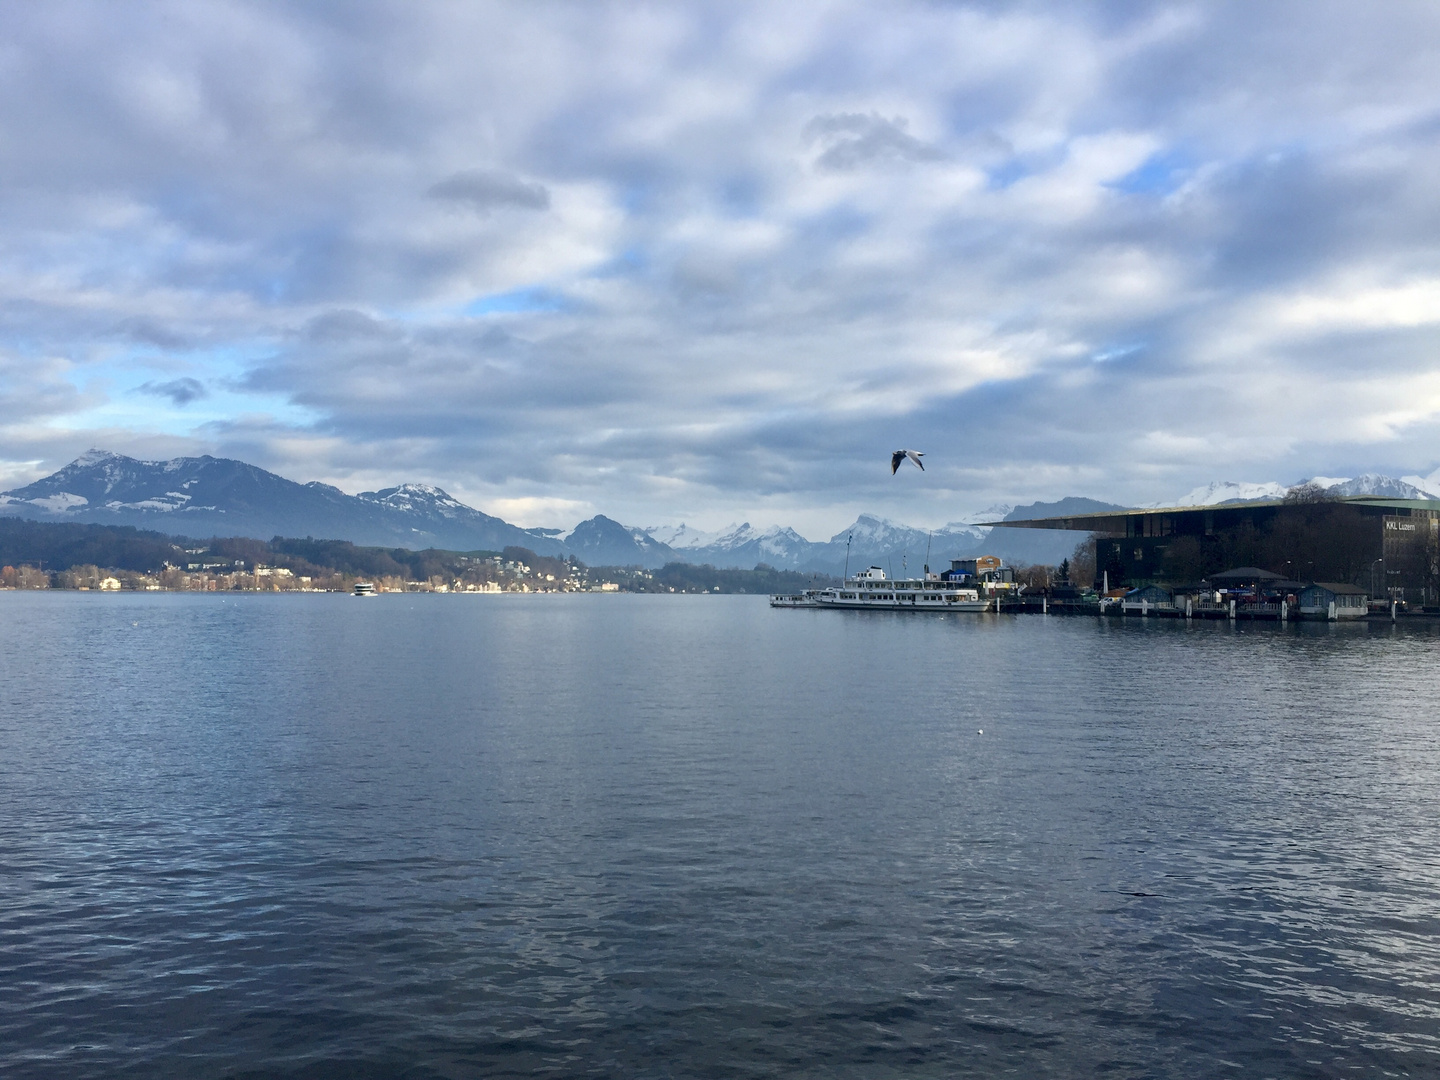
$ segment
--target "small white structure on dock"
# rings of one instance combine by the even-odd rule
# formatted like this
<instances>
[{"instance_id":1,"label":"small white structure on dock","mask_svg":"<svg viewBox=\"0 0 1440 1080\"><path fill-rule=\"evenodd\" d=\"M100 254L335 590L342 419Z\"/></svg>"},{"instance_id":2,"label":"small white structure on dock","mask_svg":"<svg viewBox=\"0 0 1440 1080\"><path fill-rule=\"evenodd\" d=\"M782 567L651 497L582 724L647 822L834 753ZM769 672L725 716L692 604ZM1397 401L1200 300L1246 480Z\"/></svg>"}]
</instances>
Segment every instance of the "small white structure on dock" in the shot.
<instances>
[{"instance_id":1,"label":"small white structure on dock","mask_svg":"<svg viewBox=\"0 0 1440 1080\"><path fill-rule=\"evenodd\" d=\"M1164 586L1153 584L1132 589L1122 597L1121 608L1122 614L1134 614L1147 615L1151 614L1176 615L1184 612L1183 602L1177 605L1173 592Z\"/></svg>"},{"instance_id":2,"label":"small white structure on dock","mask_svg":"<svg viewBox=\"0 0 1440 1080\"><path fill-rule=\"evenodd\" d=\"M1303 619L1334 620L1364 618L1368 610L1368 597L1363 589L1348 584L1328 582L1315 582L1299 591L1296 616Z\"/></svg>"}]
</instances>

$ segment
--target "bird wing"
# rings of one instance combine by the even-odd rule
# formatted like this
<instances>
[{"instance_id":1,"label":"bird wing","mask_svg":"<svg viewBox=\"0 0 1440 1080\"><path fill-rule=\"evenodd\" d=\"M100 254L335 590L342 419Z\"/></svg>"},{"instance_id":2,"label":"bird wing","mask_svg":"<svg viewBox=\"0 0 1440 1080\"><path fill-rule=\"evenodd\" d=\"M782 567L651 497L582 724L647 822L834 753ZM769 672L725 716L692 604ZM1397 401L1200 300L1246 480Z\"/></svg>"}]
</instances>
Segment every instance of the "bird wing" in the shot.
<instances>
[{"instance_id":1,"label":"bird wing","mask_svg":"<svg viewBox=\"0 0 1440 1080\"><path fill-rule=\"evenodd\" d=\"M892 476L896 473L901 462L908 456L906 451L901 450L892 453Z\"/></svg>"},{"instance_id":2,"label":"bird wing","mask_svg":"<svg viewBox=\"0 0 1440 1080\"><path fill-rule=\"evenodd\" d=\"M924 472L924 467L920 459L924 453L907 450L906 455Z\"/></svg>"}]
</instances>

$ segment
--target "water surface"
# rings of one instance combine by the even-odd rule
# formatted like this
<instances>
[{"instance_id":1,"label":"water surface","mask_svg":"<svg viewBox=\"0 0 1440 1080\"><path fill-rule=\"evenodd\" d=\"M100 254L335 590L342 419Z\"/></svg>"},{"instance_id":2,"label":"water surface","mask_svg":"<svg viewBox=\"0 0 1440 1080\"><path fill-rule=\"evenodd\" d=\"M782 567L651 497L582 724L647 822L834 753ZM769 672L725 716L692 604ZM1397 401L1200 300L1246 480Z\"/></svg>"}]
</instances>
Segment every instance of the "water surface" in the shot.
<instances>
[{"instance_id":1,"label":"water surface","mask_svg":"<svg viewBox=\"0 0 1440 1080\"><path fill-rule=\"evenodd\" d=\"M0 1071L7 1076L856 1076L1424 1076L1440 1074L1440 634L1405 626L1239 627L1078 618L775 611L748 597L105 595L0 593Z\"/></svg>"}]
</instances>

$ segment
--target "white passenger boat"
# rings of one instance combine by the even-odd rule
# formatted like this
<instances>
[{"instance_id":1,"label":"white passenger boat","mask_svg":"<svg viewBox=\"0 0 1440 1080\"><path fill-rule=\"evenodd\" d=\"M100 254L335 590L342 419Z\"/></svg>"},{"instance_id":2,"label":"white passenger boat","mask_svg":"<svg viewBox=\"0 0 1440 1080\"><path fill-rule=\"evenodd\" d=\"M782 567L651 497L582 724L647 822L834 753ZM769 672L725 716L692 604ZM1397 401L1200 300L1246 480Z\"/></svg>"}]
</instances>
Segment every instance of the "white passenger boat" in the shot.
<instances>
[{"instance_id":1,"label":"white passenger boat","mask_svg":"<svg viewBox=\"0 0 1440 1080\"><path fill-rule=\"evenodd\" d=\"M354 595L359 597L372 596L376 596L376 591L374 585L369 582L357 582L354 587Z\"/></svg>"},{"instance_id":2,"label":"white passenger boat","mask_svg":"<svg viewBox=\"0 0 1440 1080\"><path fill-rule=\"evenodd\" d=\"M774 607L795 608L811 608L819 606L815 598L820 590L806 590L805 592L788 594L771 594L770 599L770 606Z\"/></svg>"},{"instance_id":3,"label":"white passenger boat","mask_svg":"<svg viewBox=\"0 0 1440 1080\"><path fill-rule=\"evenodd\" d=\"M800 596L772 596L771 605L779 607L810 607L867 610L941 611L985 612L994 609L993 600L981 597L977 587L948 580L940 575L927 573L923 578L888 579L881 568L873 566L845 580L842 586L810 591Z\"/></svg>"}]
</instances>

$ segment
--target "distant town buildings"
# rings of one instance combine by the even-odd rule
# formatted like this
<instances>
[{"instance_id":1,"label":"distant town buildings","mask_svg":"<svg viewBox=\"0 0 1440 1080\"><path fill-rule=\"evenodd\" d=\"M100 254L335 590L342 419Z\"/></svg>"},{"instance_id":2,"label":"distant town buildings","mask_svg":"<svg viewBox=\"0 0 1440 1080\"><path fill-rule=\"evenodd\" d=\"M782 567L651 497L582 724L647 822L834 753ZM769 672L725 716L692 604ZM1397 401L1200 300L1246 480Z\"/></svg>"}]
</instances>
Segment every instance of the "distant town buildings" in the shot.
<instances>
[{"instance_id":1,"label":"distant town buildings","mask_svg":"<svg viewBox=\"0 0 1440 1080\"><path fill-rule=\"evenodd\" d=\"M260 563L247 570L244 560L213 558L186 561L184 566L167 566L158 572L140 573L82 565L51 573L30 565L0 567L0 589L75 589L85 591L174 591L351 592L358 575L341 573L299 574L291 567ZM424 592L490 594L509 592L584 592L593 586L584 567L554 561L563 571L538 570L525 561L496 557L474 558L459 556L459 572L417 579L386 575L363 575L374 582L377 592ZM206 549L186 550L185 555L206 555Z\"/></svg>"}]
</instances>

